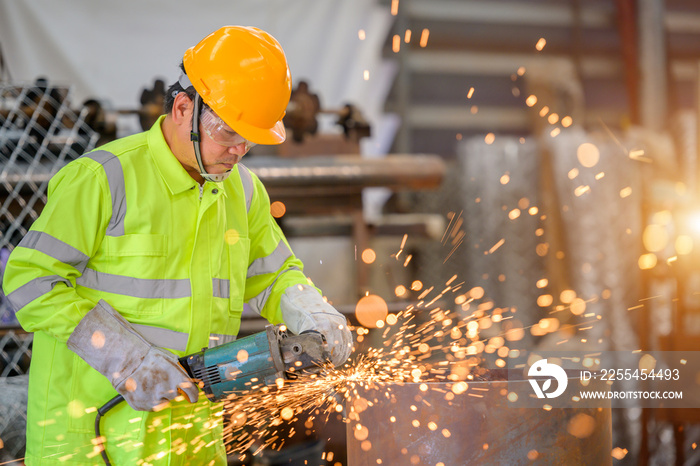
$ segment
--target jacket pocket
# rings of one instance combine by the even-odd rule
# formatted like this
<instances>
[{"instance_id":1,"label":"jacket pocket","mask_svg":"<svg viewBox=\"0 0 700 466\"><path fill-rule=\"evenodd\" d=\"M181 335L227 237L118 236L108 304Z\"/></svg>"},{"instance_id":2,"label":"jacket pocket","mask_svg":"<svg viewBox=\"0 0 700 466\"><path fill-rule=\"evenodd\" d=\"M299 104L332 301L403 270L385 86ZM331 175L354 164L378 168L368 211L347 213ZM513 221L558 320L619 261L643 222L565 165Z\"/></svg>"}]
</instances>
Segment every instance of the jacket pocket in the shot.
<instances>
[{"instance_id":1,"label":"jacket pocket","mask_svg":"<svg viewBox=\"0 0 700 466\"><path fill-rule=\"evenodd\" d=\"M119 236L105 236L103 240L104 255L112 257L136 257L140 256L153 257L159 257L167 255L167 236L158 234L131 234Z\"/></svg>"},{"instance_id":2,"label":"jacket pocket","mask_svg":"<svg viewBox=\"0 0 700 466\"><path fill-rule=\"evenodd\" d=\"M100 290L112 293L104 298L121 313L134 318L157 316L163 314L163 298L168 298L158 294L161 289L169 289L166 282L169 277L166 276L168 253L168 236L159 234L130 234L116 237L104 236L100 253L88 267L93 267L98 273L116 275L120 277L103 276L99 279L107 284Z\"/></svg>"}]
</instances>

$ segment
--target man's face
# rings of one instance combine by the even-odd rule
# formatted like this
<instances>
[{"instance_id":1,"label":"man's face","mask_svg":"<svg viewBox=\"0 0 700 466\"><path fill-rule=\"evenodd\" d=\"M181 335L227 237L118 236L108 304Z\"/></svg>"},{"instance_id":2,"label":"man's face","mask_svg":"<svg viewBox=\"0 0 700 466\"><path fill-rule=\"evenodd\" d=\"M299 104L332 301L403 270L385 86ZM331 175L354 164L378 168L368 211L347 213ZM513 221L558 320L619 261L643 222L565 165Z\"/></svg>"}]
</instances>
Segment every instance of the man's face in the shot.
<instances>
[{"instance_id":1,"label":"man's face","mask_svg":"<svg viewBox=\"0 0 700 466\"><path fill-rule=\"evenodd\" d=\"M211 174L222 174L232 169L248 151L253 144L244 139L234 131L209 108L204 108L201 114L199 125L199 130L201 142L200 148L202 157L202 162L206 171Z\"/></svg>"},{"instance_id":2,"label":"man's face","mask_svg":"<svg viewBox=\"0 0 700 466\"><path fill-rule=\"evenodd\" d=\"M237 134L221 120L212 110L206 107L201 111L199 120L200 150L205 172L214 175L221 175L233 169L234 167L253 145ZM200 183L204 181L201 175L196 158L193 143L190 139L194 102L182 91L175 98L172 110L166 122L173 122L172 126L164 123L164 135L177 159L194 179ZM175 129L171 132L165 129L166 127Z\"/></svg>"}]
</instances>

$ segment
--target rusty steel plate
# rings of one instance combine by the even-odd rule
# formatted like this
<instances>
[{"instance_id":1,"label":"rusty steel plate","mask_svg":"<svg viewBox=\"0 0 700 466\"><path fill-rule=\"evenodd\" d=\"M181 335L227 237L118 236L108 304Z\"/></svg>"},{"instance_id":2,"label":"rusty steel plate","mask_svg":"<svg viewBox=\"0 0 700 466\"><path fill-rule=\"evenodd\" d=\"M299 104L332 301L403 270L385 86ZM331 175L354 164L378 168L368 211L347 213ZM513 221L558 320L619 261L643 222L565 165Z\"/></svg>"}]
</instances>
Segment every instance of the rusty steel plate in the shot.
<instances>
[{"instance_id":1,"label":"rusty steel plate","mask_svg":"<svg viewBox=\"0 0 700 466\"><path fill-rule=\"evenodd\" d=\"M363 387L358 384L346 407L349 421L347 427L348 466L373 465L429 465L434 466L516 464L606 465L612 463L611 406L592 408L538 408L520 407L507 398L513 383L529 384L528 380L466 381L467 389L463 383L410 383Z\"/></svg>"}]
</instances>

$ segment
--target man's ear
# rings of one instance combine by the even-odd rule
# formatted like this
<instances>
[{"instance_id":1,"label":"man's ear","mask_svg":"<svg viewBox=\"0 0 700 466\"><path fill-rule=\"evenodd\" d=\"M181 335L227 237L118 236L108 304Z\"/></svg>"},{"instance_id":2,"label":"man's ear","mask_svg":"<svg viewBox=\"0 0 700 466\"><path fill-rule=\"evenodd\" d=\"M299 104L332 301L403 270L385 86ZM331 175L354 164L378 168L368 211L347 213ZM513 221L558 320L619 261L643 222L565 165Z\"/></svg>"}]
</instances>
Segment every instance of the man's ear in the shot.
<instances>
[{"instance_id":1,"label":"man's ear","mask_svg":"<svg viewBox=\"0 0 700 466\"><path fill-rule=\"evenodd\" d=\"M193 102L185 92L180 92L175 96L171 113L173 121L178 125L186 124L187 125L191 124L193 107Z\"/></svg>"}]
</instances>

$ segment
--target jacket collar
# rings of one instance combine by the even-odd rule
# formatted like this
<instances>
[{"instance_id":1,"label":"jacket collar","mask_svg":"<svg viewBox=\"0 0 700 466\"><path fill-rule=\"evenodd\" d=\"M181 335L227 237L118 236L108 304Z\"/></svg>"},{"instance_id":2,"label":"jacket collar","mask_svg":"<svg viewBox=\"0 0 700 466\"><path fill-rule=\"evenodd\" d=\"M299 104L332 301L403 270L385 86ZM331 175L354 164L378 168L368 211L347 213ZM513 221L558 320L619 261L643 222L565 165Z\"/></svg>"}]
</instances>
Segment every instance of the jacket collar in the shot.
<instances>
[{"instance_id":1,"label":"jacket collar","mask_svg":"<svg viewBox=\"0 0 700 466\"><path fill-rule=\"evenodd\" d=\"M193 188L197 186L197 182L189 175L172 152L165 139L162 132L161 125L166 115L161 115L151 128L147 133L147 140L150 153L159 172L172 194L177 194Z\"/></svg>"}]
</instances>

